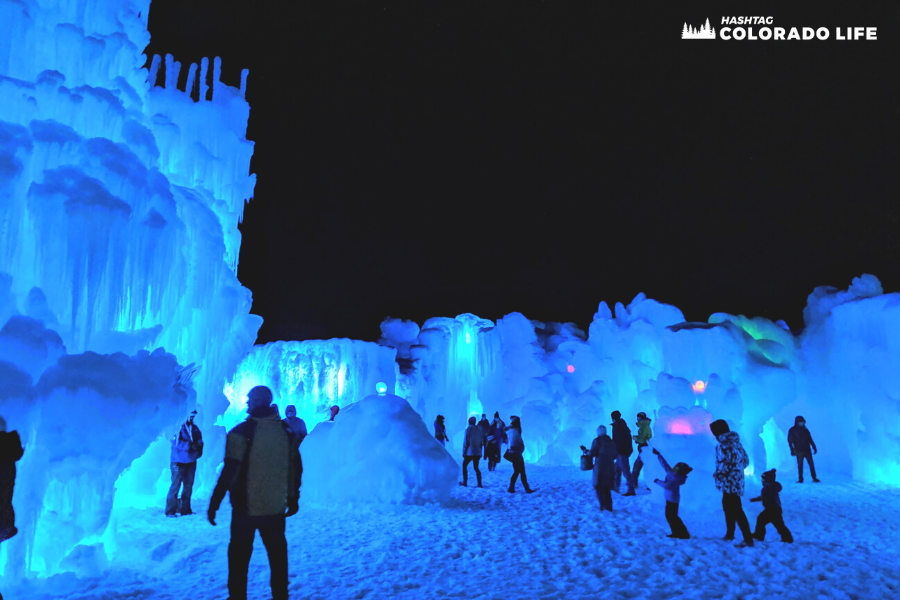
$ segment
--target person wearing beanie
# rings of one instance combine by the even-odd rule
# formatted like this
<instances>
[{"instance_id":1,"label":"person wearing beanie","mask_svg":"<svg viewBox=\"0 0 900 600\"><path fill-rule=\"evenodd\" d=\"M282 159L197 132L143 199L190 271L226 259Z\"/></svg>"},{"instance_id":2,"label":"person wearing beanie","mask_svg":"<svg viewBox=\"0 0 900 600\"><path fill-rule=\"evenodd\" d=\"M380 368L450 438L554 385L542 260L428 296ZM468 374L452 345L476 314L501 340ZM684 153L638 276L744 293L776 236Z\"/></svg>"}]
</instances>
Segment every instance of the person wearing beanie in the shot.
<instances>
[{"instance_id":1,"label":"person wearing beanie","mask_svg":"<svg viewBox=\"0 0 900 600\"><path fill-rule=\"evenodd\" d=\"M16 476L17 472L16 462L22 458L24 451L19 434L16 430L7 431L7 424L4 418L0 416L0 542L10 539L17 534L18 530L15 525L15 514L12 503Z\"/></svg>"},{"instance_id":2,"label":"person wearing beanie","mask_svg":"<svg viewBox=\"0 0 900 600\"><path fill-rule=\"evenodd\" d=\"M669 466L663 455L654 448L653 453L657 455L659 461L666 473L665 480L654 479L654 483L663 487L666 502L665 516L672 532L666 537L677 539L690 539L690 534L678 514L680 499L680 488L686 481L688 474L693 470L686 463L680 462L673 467Z\"/></svg>"},{"instance_id":3,"label":"person wearing beanie","mask_svg":"<svg viewBox=\"0 0 900 600\"><path fill-rule=\"evenodd\" d=\"M622 418L620 411L614 411L610 414L613 420L612 427L612 439L616 446L618 455L617 459L613 490L618 492L620 488L622 475L624 475L628 488L627 492L623 496L636 496L635 483L632 477L632 472L629 462L629 458L633 452L633 448L632 437L630 429Z\"/></svg>"},{"instance_id":4,"label":"person wearing beanie","mask_svg":"<svg viewBox=\"0 0 900 600\"><path fill-rule=\"evenodd\" d=\"M781 503L779 495L783 485L776 481L776 470L772 469L762 474L762 489L760 497L752 498L751 502L761 501L763 505L763 510L758 517L753 537L757 540L764 541L767 523L772 523L781 537L783 543L793 543L793 538L791 533L784 523Z\"/></svg>"},{"instance_id":5,"label":"person wearing beanie","mask_svg":"<svg viewBox=\"0 0 900 600\"><path fill-rule=\"evenodd\" d=\"M477 487L482 488L482 479L479 464L482 454L482 449L484 441L482 430L476 423L476 419L473 415L468 421L469 425L465 432L463 448L463 481L459 484L467 488L468 473L467 468L469 463L472 461L477 480Z\"/></svg>"},{"instance_id":6,"label":"person wearing beanie","mask_svg":"<svg viewBox=\"0 0 900 600\"><path fill-rule=\"evenodd\" d=\"M446 433L446 428L444 422L444 415L438 415L434 423L435 437L440 443L444 446L449 439Z\"/></svg>"},{"instance_id":7,"label":"person wearing beanie","mask_svg":"<svg viewBox=\"0 0 900 600\"><path fill-rule=\"evenodd\" d=\"M716 467L714 478L716 486L723 494L722 504L726 520L726 535L724 539L729 541L734 539L735 525L740 527L743 537L743 541L740 546L753 546L753 540L748 520L744 512L741 502L741 497L744 491L744 470L749 464L749 459L740 442L739 434L731 431L728 425L724 420L717 420L710 424L710 428L718 442L716 449Z\"/></svg>"},{"instance_id":8,"label":"person wearing beanie","mask_svg":"<svg viewBox=\"0 0 900 600\"><path fill-rule=\"evenodd\" d=\"M652 436L652 432L650 427L651 421L647 416L645 412L639 412L637 415L637 420L636 424L638 428L638 433L633 438L637 445L639 454L633 465L632 480L636 488L643 465L641 454L644 448L648 446L649 440Z\"/></svg>"},{"instance_id":9,"label":"person wearing beanie","mask_svg":"<svg viewBox=\"0 0 900 600\"><path fill-rule=\"evenodd\" d=\"M196 410L192 410L171 441L170 460L171 484L166 498L165 515L169 517L175 517L179 514L185 516L193 514L191 506L192 490L196 472L197 460L202 456L204 444L199 427L195 424ZM179 490L181 494L179 499Z\"/></svg>"},{"instance_id":10,"label":"person wearing beanie","mask_svg":"<svg viewBox=\"0 0 900 600\"><path fill-rule=\"evenodd\" d=\"M601 512L605 510L613 511L611 491L616 473L616 462L618 455L615 444L607 434L606 427L602 425L597 428L597 436L593 441L589 453L594 461L592 477L592 485L595 489ZM583 445L581 450L587 450Z\"/></svg>"},{"instance_id":11,"label":"person wearing beanie","mask_svg":"<svg viewBox=\"0 0 900 600\"><path fill-rule=\"evenodd\" d=\"M302 473L302 462L299 452L299 443L290 427L279 418L277 407L272 405L272 392L266 386L257 386L248 393L248 419L227 433L224 465L212 495L208 511L208 520L214 526L217 511L227 492L232 505L231 538L228 549L228 589L230 598L246 598L248 571L255 535L258 530L267 551L271 573L272 600L288 600L288 558L285 534L285 519L297 513Z\"/></svg>"},{"instance_id":12,"label":"person wearing beanie","mask_svg":"<svg viewBox=\"0 0 900 600\"><path fill-rule=\"evenodd\" d=\"M817 477L813 458L813 454L817 454L817 449L810 432L806 427L806 420L801 416L795 417L795 425L791 427L788 433L788 440L792 456L796 456L798 468L798 483L803 483L804 479L803 472L803 460L806 459L813 482L817 483L821 481Z\"/></svg>"},{"instance_id":13,"label":"person wearing beanie","mask_svg":"<svg viewBox=\"0 0 900 600\"><path fill-rule=\"evenodd\" d=\"M525 447L522 437L522 432L520 420L518 416L511 416L511 424L506 428L509 438L509 447L505 456L513 465L514 471L510 481L509 492L514 493L517 479L521 475L522 484L527 494L534 491L529 486L526 475L523 454Z\"/></svg>"}]
</instances>

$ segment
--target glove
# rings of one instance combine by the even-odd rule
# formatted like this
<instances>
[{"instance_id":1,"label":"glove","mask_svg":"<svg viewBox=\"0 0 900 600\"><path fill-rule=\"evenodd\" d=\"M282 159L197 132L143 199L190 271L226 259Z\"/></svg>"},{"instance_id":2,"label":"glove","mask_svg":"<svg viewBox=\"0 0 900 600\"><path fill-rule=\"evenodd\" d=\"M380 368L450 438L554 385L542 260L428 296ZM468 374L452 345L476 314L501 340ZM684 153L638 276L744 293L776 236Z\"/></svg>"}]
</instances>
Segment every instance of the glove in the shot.
<instances>
[{"instance_id":1,"label":"glove","mask_svg":"<svg viewBox=\"0 0 900 600\"><path fill-rule=\"evenodd\" d=\"M286 517L290 517L296 514L299 510L298 500L294 499L289 501L288 508L286 513Z\"/></svg>"},{"instance_id":2,"label":"glove","mask_svg":"<svg viewBox=\"0 0 900 600\"><path fill-rule=\"evenodd\" d=\"M210 507L208 510L207 514L208 520L211 525L216 526L215 518L216 516L216 509Z\"/></svg>"},{"instance_id":3,"label":"glove","mask_svg":"<svg viewBox=\"0 0 900 600\"><path fill-rule=\"evenodd\" d=\"M817 454L817 449L815 448L813 448L813 454Z\"/></svg>"}]
</instances>

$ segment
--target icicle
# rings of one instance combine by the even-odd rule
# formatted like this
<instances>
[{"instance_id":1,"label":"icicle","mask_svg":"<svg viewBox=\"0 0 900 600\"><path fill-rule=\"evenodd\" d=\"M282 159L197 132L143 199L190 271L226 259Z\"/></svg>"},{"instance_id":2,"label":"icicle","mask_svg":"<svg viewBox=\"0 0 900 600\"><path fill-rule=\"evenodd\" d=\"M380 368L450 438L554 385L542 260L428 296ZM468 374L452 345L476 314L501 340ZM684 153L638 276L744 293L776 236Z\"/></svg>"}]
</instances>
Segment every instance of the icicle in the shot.
<instances>
[{"instance_id":1,"label":"icicle","mask_svg":"<svg viewBox=\"0 0 900 600\"><path fill-rule=\"evenodd\" d=\"M185 88L186 93L190 98L192 94L198 66L196 63L192 63L189 68L188 76L186 81Z\"/></svg>"},{"instance_id":2,"label":"icicle","mask_svg":"<svg viewBox=\"0 0 900 600\"><path fill-rule=\"evenodd\" d=\"M154 55L151 63L150 70L148 78L148 82L150 89L156 85L161 58L159 54Z\"/></svg>"},{"instance_id":3,"label":"icicle","mask_svg":"<svg viewBox=\"0 0 900 600\"><path fill-rule=\"evenodd\" d=\"M241 73L241 77L240 92L242 98L245 98L246 92L246 88L249 71L248 69L243 69Z\"/></svg>"},{"instance_id":4,"label":"icicle","mask_svg":"<svg viewBox=\"0 0 900 600\"><path fill-rule=\"evenodd\" d=\"M222 64L221 57L214 57L213 91L212 100L221 99L221 90L222 86L221 79L221 68Z\"/></svg>"},{"instance_id":5,"label":"icicle","mask_svg":"<svg viewBox=\"0 0 900 600\"><path fill-rule=\"evenodd\" d=\"M174 59L171 54L167 54L165 58L165 88L170 89L176 86L177 82L177 75L174 66Z\"/></svg>"},{"instance_id":6,"label":"icicle","mask_svg":"<svg viewBox=\"0 0 900 600\"><path fill-rule=\"evenodd\" d=\"M204 57L201 62L200 89L200 93L199 100L202 101L209 99L207 96L209 88L207 81L207 76L209 63L209 59L206 57Z\"/></svg>"}]
</instances>

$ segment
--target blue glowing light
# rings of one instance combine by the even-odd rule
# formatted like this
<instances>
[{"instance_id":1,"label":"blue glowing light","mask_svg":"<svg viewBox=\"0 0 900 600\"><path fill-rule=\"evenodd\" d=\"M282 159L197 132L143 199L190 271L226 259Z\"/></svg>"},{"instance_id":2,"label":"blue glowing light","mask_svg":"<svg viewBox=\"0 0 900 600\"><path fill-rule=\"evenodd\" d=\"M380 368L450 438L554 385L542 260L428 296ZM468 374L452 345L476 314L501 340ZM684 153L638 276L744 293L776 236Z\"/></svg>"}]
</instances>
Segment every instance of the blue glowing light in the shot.
<instances>
[{"instance_id":1,"label":"blue glowing light","mask_svg":"<svg viewBox=\"0 0 900 600\"><path fill-rule=\"evenodd\" d=\"M381 396L385 395L387 390L387 385L383 382L378 382L375 387L377 394Z\"/></svg>"}]
</instances>

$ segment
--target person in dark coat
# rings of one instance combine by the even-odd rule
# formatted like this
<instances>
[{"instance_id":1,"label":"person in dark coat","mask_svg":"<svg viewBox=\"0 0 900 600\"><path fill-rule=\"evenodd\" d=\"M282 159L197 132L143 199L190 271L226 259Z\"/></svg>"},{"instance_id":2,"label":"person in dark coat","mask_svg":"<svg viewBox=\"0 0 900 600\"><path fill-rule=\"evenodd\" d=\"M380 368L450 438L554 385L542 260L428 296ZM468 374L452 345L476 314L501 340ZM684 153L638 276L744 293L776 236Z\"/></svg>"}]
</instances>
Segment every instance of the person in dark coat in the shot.
<instances>
[{"instance_id":1,"label":"person in dark coat","mask_svg":"<svg viewBox=\"0 0 900 600\"><path fill-rule=\"evenodd\" d=\"M490 433L491 426L490 422L486 419L486 414L482 414L482 419L478 422L478 426L482 432L483 444L483 458L488 461L488 447L487 440Z\"/></svg>"},{"instance_id":2,"label":"person in dark coat","mask_svg":"<svg viewBox=\"0 0 900 600\"><path fill-rule=\"evenodd\" d=\"M749 458L740 441L739 433L731 431L726 421L718 420L710 424L710 428L719 443L716 447L716 467L714 478L716 486L723 494L722 504L726 520L726 535L724 539L729 541L734 539L735 525L739 526L743 536L743 542L739 545L753 547L753 539L748 520L742 507L741 500L744 490L744 470L749 464Z\"/></svg>"},{"instance_id":3,"label":"person in dark coat","mask_svg":"<svg viewBox=\"0 0 900 600\"><path fill-rule=\"evenodd\" d=\"M285 410L286 417L284 421L291 429L299 443L302 443L303 439L308 435L308 431L305 422L296 416L296 407L293 405L288 405Z\"/></svg>"},{"instance_id":4,"label":"person in dark coat","mask_svg":"<svg viewBox=\"0 0 900 600\"><path fill-rule=\"evenodd\" d=\"M0 416L0 542L7 540L16 535L18 531L15 525L15 515L12 503L16 474L16 463L23 455L24 451L19 434L15 430L8 433L5 419Z\"/></svg>"},{"instance_id":5,"label":"person in dark coat","mask_svg":"<svg viewBox=\"0 0 900 600\"><path fill-rule=\"evenodd\" d=\"M286 518L297 514L302 473L302 462L299 452L299 444L289 426L279 418L277 407L272 405L272 391L264 386L258 386L250 390L248 397L249 418L227 433L224 465L212 495L207 515L210 523L215 526L216 513L227 492L232 505L231 538L228 549L228 590L230 599L247 599L248 570L255 536L258 529L268 555L271 573L270 582L273 600L288 600L288 550L285 535Z\"/></svg>"},{"instance_id":6,"label":"person in dark coat","mask_svg":"<svg viewBox=\"0 0 900 600\"><path fill-rule=\"evenodd\" d=\"M693 469L685 463L680 462L671 468L660 452L654 448L653 453L657 455L659 461L666 473L665 481L657 479L653 482L663 487L666 501L666 508L665 513L666 519L671 529L671 533L666 537L678 539L690 539L690 534L678 514L680 499L680 488L686 481L688 475Z\"/></svg>"},{"instance_id":7,"label":"person in dark coat","mask_svg":"<svg viewBox=\"0 0 900 600\"><path fill-rule=\"evenodd\" d=\"M503 438L506 435L504 429L504 424L497 413L495 413L494 419L490 426L486 440L487 453L488 459L488 467L489 471L494 471L501 460L501 446Z\"/></svg>"},{"instance_id":8,"label":"person in dark coat","mask_svg":"<svg viewBox=\"0 0 900 600\"><path fill-rule=\"evenodd\" d=\"M813 458L813 454L817 454L817 449L810 432L806 427L806 420L801 416L795 417L795 425L791 427L788 433L788 440L792 456L796 456L798 468L798 483L803 483L804 479L803 472L803 461L804 457L808 463L813 482L821 482L817 477Z\"/></svg>"},{"instance_id":9,"label":"person in dark coat","mask_svg":"<svg viewBox=\"0 0 900 600\"><path fill-rule=\"evenodd\" d=\"M437 415L434 425L435 434L435 438L444 446L449 439L446 433L446 429L443 415Z\"/></svg>"},{"instance_id":10,"label":"person in dark coat","mask_svg":"<svg viewBox=\"0 0 900 600\"><path fill-rule=\"evenodd\" d=\"M782 542L793 543L793 538L791 533L784 523L782 508L779 495L783 485L776 481L776 469L762 473L762 488L761 495L749 501L754 502L762 501L763 505L763 510L758 517L753 537L757 540L764 542L766 525L771 522L781 536Z\"/></svg>"},{"instance_id":11,"label":"person in dark coat","mask_svg":"<svg viewBox=\"0 0 900 600\"><path fill-rule=\"evenodd\" d=\"M173 438L170 456L170 466L172 482L166 498L165 515L169 517L175 517L179 513L184 516L192 514L191 503L192 489L196 471L196 460L202 456L203 450L203 442L200 430L194 422L197 413L194 409ZM179 490L182 494L179 500Z\"/></svg>"},{"instance_id":12,"label":"person in dark coat","mask_svg":"<svg viewBox=\"0 0 900 600\"><path fill-rule=\"evenodd\" d=\"M632 434L626 422L622 419L620 411L613 411L611 414L613 421L612 426L613 432L612 439L616 446L618 455L616 466L616 472L613 489L618 492L620 488L622 475L624 475L628 486L628 490L625 496L632 496L636 495L634 482L631 469L629 462L629 458L633 452Z\"/></svg>"},{"instance_id":13,"label":"person in dark coat","mask_svg":"<svg viewBox=\"0 0 900 600\"><path fill-rule=\"evenodd\" d=\"M479 462L481 458L484 443L482 431L480 427L476 425L476 420L473 415L468 421L469 425L465 432L463 448L463 463L462 467L463 475L463 481L459 484L467 488L468 475L467 471L468 463L472 462L477 480L477 487L482 488L482 481L481 472L479 469Z\"/></svg>"},{"instance_id":14,"label":"person in dark coat","mask_svg":"<svg viewBox=\"0 0 900 600\"><path fill-rule=\"evenodd\" d=\"M616 473L616 462L618 454L615 444L607 434L606 427L601 425L597 429L597 436L593 441L589 453L594 461L592 477L592 485L595 490L600 506L601 512L605 510L613 511L611 491ZM582 450L588 450L583 445Z\"/></svg>"}]
</instances>

